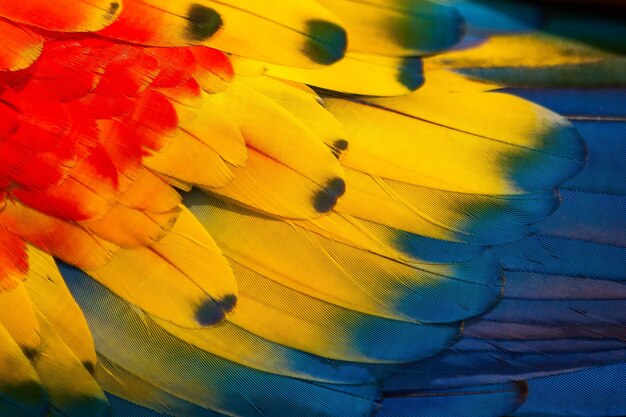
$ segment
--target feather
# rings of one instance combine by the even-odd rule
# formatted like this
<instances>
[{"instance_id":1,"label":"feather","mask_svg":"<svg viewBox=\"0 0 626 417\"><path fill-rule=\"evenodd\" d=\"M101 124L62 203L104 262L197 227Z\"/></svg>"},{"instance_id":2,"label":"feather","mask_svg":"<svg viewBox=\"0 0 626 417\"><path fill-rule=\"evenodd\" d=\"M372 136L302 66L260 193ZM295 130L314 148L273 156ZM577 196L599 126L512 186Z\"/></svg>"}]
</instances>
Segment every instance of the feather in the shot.
<instances>
[{"instance_id":1,"label":"feather","mask_svg":"<svg viewBox=\"0 0 626 417\"><path fill-rule=\"evenodd\" d=\"M265 212L293 218L305 218L318 216L329 211L344 192L345 188L341 166L317 136L292 115L269 99L249 88L242 85L234 85L223 100L224 110L233 115L248 149L248 158L244 167L232 167L235 179L222 188L211 188L211 191ZM282 123L269 125L263 121L275 118Z\"/></svg>"},{"instance_id":2,"label":"feather","mask_svg":"<svg viewBox=\"0 0 626 417\"><path fill-rule=\"evenodd\" d=\"M392 361L393 355L423 355L419 349L400 349L398 353L388 350L382 351L376 337L369 341L365 336L374 332L373 328L366 332L373 324L385 325L379 331L388 328L400 336L409 337L424 330L423 337L432 337L433 344L447 344L455 333L454 327L424 326L410 325L410 317L403 317L403 306L386 305L377 300L377 293L367 287L386 285L390 288L388 297L419 297L407 288L403 294L402 288L409 283L394 277L395 271L415 274L415 290L422 274L424 280L440 278L427 270L413 269L322 238L289 224L278 221L267 222L260 228L263 218L195 192L189 195L186 201L194 213L216 239L233 265L238 281L245 285L242 289L242 303L228 319L235 324L276 342L328 357L373 361L377 355L384 355L381 361ZM292 333L289 326L264 327L254 312L260 308L266 310L268 322L283 322L289 320L307 327L302 329L320 337L305 339ZM323 266L323 259L334 259L332 264L319 271L316 282L311 282L305 264ZM319 320L303 317L296 307L281 300L298 300L310 315L315 311L321 316ZM420 314L435 320L436 308L446 308L423 304L420 310L413 310L415 315ZM332 334L340 330L343 335L353 334L357 340L338 345ZM361 267L376 268L370 276L378 281L364 279L357 282L360 263ZM449 285L467 286L468 290L473 286L471 282L456 282L452 278ZM236 218L238 228L219 228ZM382 320L386 317L399 318L409 323L398 323ZM426 281L422 291L425 300L431 290ZM273 241L278 244L266 247L260 243ZM459 267L459 275L464 268L471 271L472 265ZM369 317L356 313L360 311L380 317ZM494 282L494 294L500 290ZM411 304L407 302L404 308L410 308ZM392 268L387 273L383 267ZM333 319L321 319L327 315ZM294 259L294 250L299 254ZM248 246L241 246L242 240ZM439 266L439 272L446 267ZM290 242L287 246L281 242Z\"/></svg>"},{"instance_id":3,"label":"feather","mask_svg":"<svg viewBox=\"0 0 626 417\"><path fill-rule=\"evenodd\" d=\"M544 22L546 10L538 5L530 2L516 2L492 0L443 0L442 3L452 5L456 8L465 20L468 32L462 43L473 42L490 34L527 32L540 28Z\"/></svg>"},{"instance_id":4,"label":"feather","mask_svg":"<svg viewBox=\"0 0 626 417\"><path fill-rule=\"evenodd\" d=\"M623 284L626 268L624 263L623 218L620 214L623 203L622 183L614 180L624 170L622 161L617 161L613 152L623 146L620 134L623 123L620 116L623 112L621 101L610 98L619 97L620 90L572 90L554 89L540 95L536 90L515 89L516 94L534 99L571 118L589 147L589 162L581 173L559 187L561 204L552 216L534 227L534 234L519 241L492 249L505 269L506 283L503 300L494 309L482 316L467 322L463 339L430 361L411 366L405 372L386 381L390 390L434 386L499 383L525 378L540 378L529 382L542 387L542 381L558 380L557 374L590 366L599 366L624 361L623 318L621 312L624 300ZM599 408L576 405L564 413L571 414L604 413ZM534 411L524 411L520 415L549 415L559 413L555 408L543 411L538 402ZM600 110L592 103L601 97L606 97Z\"/></svg>"},{"instance_id":5,"label":"feather","mask_svg":"<svg viewBox=\"0 0 626 417\"><path fill-rule=\"evenodd\" d=\"M272 221L221 202L204 199L196 194L187 204L199 207L193 212L225 251L226 256L284 285L329 302L361 312L399 320L433 322L460 320L488 308L500 293L499 276L494 271L495 265L484 259L457 265L418 264L410 265L380 257L374 257L361 250L335 242L278 220ZM450 287L456 287L455 296L449 304L433 303L437 293L450 291ZM315 281L310 280L310 270L316 270Z\"/></svg>"},{"instance_id":6,"label":"feather","mask_svg":"<svg viewBox=\"0 0 626 417\"><path fill-rule=\"evenodd\" d=\"M78 271L65 268L64 274L74 295L92 323L97 324L93 329L94 338L100 347L101 354L111 362L136 375L148 379L159 388L182 399L219 412L227 410L241 414L258 414L260 409L266 415L282 415L289 410L297 409L310 415L343 415L348 412L364 416L368 414L374 406L372 394L366 389L356 389L362 393L357 396L340 386L328 387L308 382L261 372L239 365L203 351L174 337L158 327L150 318L132 308L101 286ZM132 344L138 348L131 354L122 353L120 344ZM332 409L326 408L330 401L336 406ZM319 403L318 398L326 399ZM115 324L109 327L106 323Z\"/></svg>"},{"instance_id":7,"label":"feather","mask_svg":"<svg viewBox=\"0 0 626 417\"><path fill-rule=\"evenodd\" d=\"M323 142L330 148L336 158L341 160L341 156L349 147L349 139L344 127L334 116L324 109L322 98L312 89L304 85L270 77L248 76L240 76L238 81L260 93L282 107L304 124Z\"/></svg>"},{"instance_id":8,"label":"feather","mask_svg":"<svg viewBox=\"0 0 626 417\"><path fill-rule=\"evenodd\" d=\"M52 257L29 245L28 250L30 267L29 276L24 285L37 313L38 323L43 320L48 328L47 332L55 339L62 339L54 343L65 345L87 370L92 372L96 362L96 353L85 318L73 298L56 266ZM60 350L66 350L60 346Z\"/></svg>"},{"instance_id":9,"label":"feather","mask_svg":"<svg viewBox=\"0 0 626 417\"><path fill-rule=\"evenodd\" d=\"M5 290L12 290L17 287L27 274L28 270L28 262L24 243L20 238L5 227L0 226L0 253L2 257L0 260L0 289Z\"/></svg>"},{"instance_id":10,"label":"feather","mask_svg":"<svg viewBox=\"0 0 626 417\"><path fill-rule=\"evenodd\" d=\"M305 0L296 4L273 4L267 3L245 4L238 0L229 0L225 1L208 1L209 6L213 7L223 16L224 28L210 45L235 54L272 63L300 67L308 67L331 64L341 59L345 53L347 42L347 34L334 15L312 0ZM273 48L278 43L285 46L280 48ZM260 32L264 36L258 36Z\"/></svg>"},{"instance_id":11,"label":"feather","mask_svg":"<svg viewBox=\"0 0 626 417\"><path fill-rule=\"evenodd\" d=\"M355 1L351 0L325 1L319 2L339 17L351 36L345 59L320 70L313 71L305 69L273 65L266 66L269 75L305 83L326 89L355 94L388 96L405 94L414 90L421 86L423 81L421 60L417 56L432 53L451 46L461 39L464 28L464 22L455 8L425 0L411 2L401 1Z\"/></svg>"},{"instance_id":12,"label":"feather","mask_svg":"<svg viewBox=\"0 0 626 417\"><path fill-rule=\"evenodd\" d=\"M415 90L423 84L422 63L420 58L406 57L389 57L352 52L348 52L344 59L333 65L314 71L306 69L270 65L266 66L268 75L308 84L325 89L354 94L390 96L405 94Z\"/></svg>"},{"instance_id":13,"label":"feather","mask_svg":"<svg viewBox=\"0 0 626 417\"><path fill-rule=\"evenodd\" d=\"M4 327L0 325L0 365L0 404L0 409L4 414L21 416L32 415L38 416L47 413L48 407L48 398L37 373L30 362L11 335Z\"/></svg>"},{"instance_id":14,"label":"feather","mask_svg":"<svg viewBox=\"0 0 626 417\"><path fill-rule=\"evenodd\" d=\"M187 211L182 211L175 225L167 235L150 247L120 250L106 265L93 269L85 268L91 276L125 299L157 317L187 328L197 328L221 321L226 313L234 307L236 298L236 285L230 269L213 240ZM211 279L207 275L207 271L211 271ZM149 267L151 274L145 274Z\"/></svg>"},{"instance_id":15,"label":"feather","mask_svg":"<svg viewBox=\"0 0 626 417\"><path fill-rule=\"evenodd\" d=\"M7 1L0 2L0 16L9 20L39 27L44 29L63 32L96 31L102 29L118 17L122 9L120 2L112 2L108 0L68 1L53 5L44 0L30 0L17 4Z\"/></svg>"},{"instance_id":16,"label":"feather","mask_svg":"<svg viewBox=\"0 0 626 417\"><path fill-rule=\"evenodd\" d=\"M188 44L204 44L233 53L280 64L311 67L333 63L343 57L347 43L345 30L337 23L333 15L311 0L300 2L297 6L285 4L280 6L268 4L242 4L238 1L215 1L207 0L199 2L184 1L172 2L166 5L154 0L126 1L124 14L100 33L106 36L154 46L180 46ZM278 41L282 48L272 48Z\"/></svg>"},{"instance_id":17,"label":"feather","mask_svg":"<svg viewBox=\"0 0 626 417\"><path fill-rule=\"evenodd\" d=\"M625 389L623 377L624 363L605 367L591 368L554 376L537 379L530 382L529 387L529 397L522 407L516 411L514 415L519 417L542 416L567 413L572 416L617 416L623 414L626 405L621 394Z\"/></svg>"},{"instance_id":18,"label":"feather","mask_svg":"<svg viewBox=\"0 0 626 417\"><path fill-rule=\"evenodd\" d=\"M105 357L99 357L97 372L98 383L106 389L113 415L149 416L200 417L215 417L224 415L197 405L170 394L164 391L106 359ZM116 394L129 400L129 402L115 395ZM139 403L144 404L145 408L138 405Z\"/></svg>"},{"instance_id":19,"label":"feather","mask_svg":"<svg viewBox=\"0 0 626 417\"><path fill-rule=\"evenodd\" d=\"M232 116L226 111L224 102L227 98L221 94L207 95L209 94L201 94L202 102L200 107L189 116L189 120L181 124L181 130L185 133L193 137L220 155L221 158L226 162L236 166L243 166L247 158L246 142L238 125ZM187 110L176 106L178 113L180 114Z\"/></svg>"},{"instance_id":20,"label":"feather","mask_svg":"<svg viewBox=\"0 0 626 417\"><path fill-rule=\"evenodd\" d=\"M153 154L144 159L146 166L161 175L204 187L223 187L234 179L234 174L218 153L189 133L181 130L173 140L164 146L161 152ZM211 166L210 171L205 168Z\"/></svg>"},{"instance_id":21,"label":"feather","mask_svg":"<svg viewBox=\"0 0 626 417\"><path fill-rule=\"evenodd\" d=\"M46 319L39 315L42 340L41 347L32 361L33 365L48 393L52 413L72 417L92 416L99 417L108 415L108 403L100 387L80 361L54 331Z\"/></svg>"},{"instance_id":22,"label":"feather","mask_svg":"<svg viewBox=\"0 0 626 417\"><path fill-rule=\"evenodd\" d=\"M464 23L457 9L434 2L422 0L412 2L400 1L376 1L342 0L336 1L323 0L319 2L337 15L342 21L354 40L349 45L350 51L374 55L393 56L412 56L432 53L449 48L460 40L463 34Z\"/></svg>"},{"instance_id":23,"label":"feather","mask_svg":"<svg viewBox=\"0 0 626 417\"><path fill-rule=\"evenodd\" d=\"M339 100L330 98L325 101L327 107L359 142L352 140L350 152L343 162L345 166L390 179L454 191L488 194L519 193L523 190L528 191L546 190L579 172L584 155L584 145L568 122L552 113L515 98L497 93L433 94L418 92L405 97L384 99ZM538 174L532 167L536 158L555 158L543 166L553 170L555 176ZM387 135L388 146L383 148L376 139L387 126L395 126L393 135ZM429 138L429 146L420 146L422 142L408 139L416 136ZM437 142L445 139L452 140L457 139L454 146L437 146ZM480 103L470 109L465 108L464 99ZM510 118L492 112L496 109L505 109ZM362 124L365 119L376 121L375 127ZM453 168L442 161L456 161ZM495 120L489 123L488 114L494 114ZM504 123L515 128L503 131ZM482 170L469 169L478 163ZM390 158L398 158L397 162L389 163ZM477 116L482 115L479 123Z\"/></svg>"},{"instance_id":24,"label":"feather","mask_svg":"<svg viewBox=\"0 0 626 417\"><path fill-rule=\"evenodd\" d=\"M460 389L436 390L428 390L412 393L387 393L383 403L379 415L392 417L409 417L415 415L417 409L421 415L454 416L472 416L481 417L505 415L514 410L525 400L527 389L526 384L522 382L497 385L484 385L476 387L464 387Z\"/></svg>"},{"instance_id":25,"label":"feather","mask_svg":"<svg viewBox=\"0 0 626 417\"><path fill-rule=\"evenodd\" d=\"M43 47L43 39L37 34L25 28L3 21L0 24L0 31L3 35L4 43L0 50L0 71L12 70L11 71L24 69L31 65L41 54Z\"/></svg>"},{"instance_id":26,"label":"feather","mask_svg":"<svg viewBox=\"0 0 626 417\"><path fill-rule=\"evenodd\" d=\"M228 318L232 323L260 336L277 343L327 358L353 362L361 362L360 366L370 363L375 364L390 364L414 361L427 356L447 345L458 335L459 323L441 324L429 324L392 320L360 313L328 303L303 293L284 286L239 264L231 261L235 274L241 286L240 300L236 313ZM396 344L394 340L404 340L409 343ZM297 334L290 330L295 327L299 329ZM274 323L283 323L279 327ZM410 343L413 339L417 343Z\"/></svg>"},{"instance_id":27,"label":"feather","mask_svg":"<svg viewBox=\"0 0 626 417\"><path fill-rule=\"evenodd\" d=\"M527 233L529 225L542 220L556 208L556 199L549 189L579 171L584 154L584 148L571 126L561 119L514 98L495 93L449 93L450 99L442 100L442 94L434 89L400 98L346 100L328 96L324 104L346 128L351 139L348 153L341 159L346 171L347 193L335 210L365 220L426 237L463 243L478 244L502 243L503 236L513 240ZM511 107L511 120L506 122L533 133L525 136L502 132L498 125L484 121L481 125L472 125L474 118L464 107L454 111L456 99L471 98L494 108ZM540 174L535 168L535 158L555 158L559 161L541 165L555 170L550 174ZM447 143L458 134L458 147L437 147L436 138ZM428 146L412 139L416 134L428 140ZM394 127L394 135L384 133L385 127ZM383 134L387 138L385 146L381 146L379 139ZM550 149L542 149L540 142L550 143ZM480 171L475 169L478 160L483 160ZM449 123L443 118L457 115ZM453 169L449 164L450 159L455 161Z\"/></svg>"},{"instance_id":28,"label":"feather","mask_svg":"<svg viewBox=\"0 0 626 417\"><path fill-rule=\"evenodd\" d=\"M10 290L0 293L0 320L5 330L21 348L26 352L36 352L41 343L39 324L36 317L34 308L24 285L21 284ZM13 317L16 311L20 312L19 316Z\"/></svg>"},{"instance_id":29,"label":"feather","mask_svg":"<svg viewBox=\"0 0 626 417\"><path fill-rule=\"evenodd\" d=\"M3 225L28 242L50 254L86 268L97 268L107 263L120 247L97 238L76 225L51 217L22 205L18 202L8 202L0 214Z\"/></svg>"},{"instance_id":30,"label":"feather","mask_svg":"<svg viewBox=\"0 0 626 417\"><path fill-rule=\"evenodd\" d=\"M124 12L100 33L109 37L142 44L156 46L183 46L191 43L200 44L213 36L221 28L223 21L219 13L213 8L202 4L189 1L161 2L154 0L126 0L124 4Z\"/></svg>"},{"instance_id":31,"label":"feather","mask_svg":"<svg viewBox=\"0 0 626 417\"><path fill-rule=\"evenodd\" d=\"M608 409L605 402L620 388L597 380L621 375L624 359L624 265L623 100L624 21L616 16L602 18L602 9L490 0L309 0L281 4L235 0L82 2L54 4L33 0L12 4L0 2L0 129L0 412L1 416L321 416L516 415L573 415L624 415L621 401Z\"/></svg>"},{"instance_id":32,"label":"feather","mask_svg":"<svg viewBox=\"0 0 626 417\"><path fill-rule=\"evenodd\" d=\"M456 70L473 78L490 81L509 86L562 87L607 87L624 86L623 72L618 69L624 64L622 55L624 46L615 40L622 38L626 28L622 20L599 15L567 12L548 9L535 26L542 30L523 33L503 33L484 39L480 39L481 43L475 48L448 52L436 57L431 61L434 66L443 65ZM507 48L512 42L516 45L516 49Z\"/></svg>"}]
</instances>

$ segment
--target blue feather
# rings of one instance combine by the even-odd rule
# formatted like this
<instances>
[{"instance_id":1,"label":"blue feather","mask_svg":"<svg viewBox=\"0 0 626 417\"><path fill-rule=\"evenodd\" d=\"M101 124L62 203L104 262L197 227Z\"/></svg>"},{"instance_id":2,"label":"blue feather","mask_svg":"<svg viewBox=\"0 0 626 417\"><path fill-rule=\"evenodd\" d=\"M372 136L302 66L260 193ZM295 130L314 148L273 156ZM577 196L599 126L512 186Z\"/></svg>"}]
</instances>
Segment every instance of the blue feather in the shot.
<instances>
[{"instance_id":1,"label":"blue feather","mask_svg":"<svg viewBox=\"0 0 626 417\"><path fill-rule=\"evenodd\" d=\"M565 415L573 417L597 417L622 416L626 415L626 377L626 363L587 369L555 376L535 379L529 382L529 395L527 400L513 415L517 417L541 417L557 415Z\"/></svg>"}]
</instances>

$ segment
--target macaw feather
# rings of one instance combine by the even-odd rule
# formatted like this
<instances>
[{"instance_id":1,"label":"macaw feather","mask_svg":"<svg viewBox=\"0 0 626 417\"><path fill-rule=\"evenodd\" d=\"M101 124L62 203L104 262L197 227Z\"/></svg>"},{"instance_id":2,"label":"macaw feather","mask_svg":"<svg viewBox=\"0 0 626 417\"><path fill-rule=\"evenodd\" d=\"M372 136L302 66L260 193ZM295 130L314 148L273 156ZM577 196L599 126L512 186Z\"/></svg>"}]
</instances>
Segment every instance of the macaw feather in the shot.
<instances>
[{"instance_id":1,"label":"macaw feather","mask_svg":"<svg viewBox=\"0 0 626 417\"><path fill-rule=\"evenodd\" d=\"M186 203L204 226L215 238L227 257L283 285L333 304L365 313L400 320L420 322L437 322L461 320L486 309L493 303L500 293L500 278L497 272L497 266L487 259L478 259L462 264L409 264L371 254L358 248L334 241L284 221L264 217L199 193L193 193L186 198ZM436 293L450 291L450 287L458 287L458 291L453 291L456 297L448 304L438 303ZM316 271L314 281L310 277L312 269Z\"/></svg>"},{"instance_id":2,"label":"macaw feather","mask_svg":"<svg viewBox=\"0 0 626 417\"><path fill-rule=\"evenodd\" d=\"M279 3L236 0L0 1L0 284L0 416L15 417L375 416L625 415L624 402L607 403L619 388L625 354L626 200L624 150L624 21L607 0L586 7L569 5L573 0L532 2L484 0L308 0Z\"/></svg>"}]
</instances>

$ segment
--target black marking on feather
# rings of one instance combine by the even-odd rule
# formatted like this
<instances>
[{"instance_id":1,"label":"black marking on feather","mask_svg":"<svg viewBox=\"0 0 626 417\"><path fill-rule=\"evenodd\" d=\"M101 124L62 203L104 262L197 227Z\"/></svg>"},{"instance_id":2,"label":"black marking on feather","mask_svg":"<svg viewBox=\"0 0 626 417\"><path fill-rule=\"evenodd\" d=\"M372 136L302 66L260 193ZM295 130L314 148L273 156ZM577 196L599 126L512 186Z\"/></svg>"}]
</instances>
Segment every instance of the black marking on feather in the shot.
<instances>
[{"instance_id":1,"label":"black marking on feather","mask_svg":"<svg viewBox=\"0 0 626 417\"><path fill-rule=\"evenodd\" d=\"M36 359L40 352L37 349L25 346L22 349L23 354L30 360L32 361Z\"/></svg>"},{"instance_id":2,"label":"black marking on feather","mask_svg":"<svg viewBox=\"0 0 626 417\"><path fill-rule=\"evenodd\" d=\"M110 5L108 12L108 14L113 15L118 11L120 7L120 3L116 2L111 2Z\"/></svg>"},{"instance_id":3,"label":"black marking on feather","mask_svg":"<svg viewBox=\"0 0 626 417\"><path fill-rule=\"evenodd\" d=\"M331 22L315 19L307 21L307 28L306 33L309 38L302 51L314 62L323 65L329 65L338 61L344 57L347 46L347 33L343 28Z\"/></svg>"},{"instance_id":4,"label":"black marking on feather","mask_svg":"<svg viewBox=\"0 0 626 417\"><path fill-rule=\"evenodd\" d=\"M320 213L327 213L336 205L338 198L342 196L345 192L346 187L344 179L338 178L329 180L324 190L319 191L314 195L313 204L316 211Z\"/></svg>"},{"instance_id":5,"label":"black marking on feather","mask_svg":"<svg viewBox=\"0 0 626 417\"><path fill-rule=\"evenodd\" d=\"M327 193L328 193L336 198L338 198L342 196L345 192L346 188L345 182L343 179L339 178L334 178L327 183L327 187L326 189Z\"/></svg>"},{"instance_id":6,"label":"black marking on feather","mask_svg":"<svg viewBox=\"0 0 626 417\"><path fill-rule=\"evenodd\" d=\"M527 398L529 393L529 389L527 381L516 381L514 383L517 389L518 395L518 402L521 404L525 402Z\"/></svg>"},{"instance_id":7,"label":"black marking on feather","mask_svg":"<svg viewBox=\"0 0 626 417\"><path fill-rule=\"evenodd\" d=\"M196 311L196 321L203 326L208 326L216 324L222 321L225 317L226 313L231 312L235 307L237 303L237 297L230 293L219 300L208 300L201 304Z\"/></svg>"},{"instance_id":8,"label":"black marking on feather","mask_svg":"<svg viewBox=\"0 0 626 417\"><path fill-rule=\"evenodd\" d=\"M198 307L196 311L195 318L198 323L203 326L208 326L216 324L222 321L225 317L225 312L222 306L221 306L213 300L207 300Z\"/></svg>"},{"instance_id":9,"label":"black marking on feather","mask_svg":"<svg viewBox=\"0 0 626 417\"><path fill-rule=\"evenodd\" d=\"M237 298L236 296L231 294L224 297L220 300L216 302L223 308L225 312L229 312L233 310L235 307L237 303Z\"/></svg>"},{"instance_id":10,"label":"black marking on feather","mask_svg":"<svg viewBox=\"0 0 626 417\"><path fill-rule=\"evenodd\" d=\"M349 143L344 139L337 139L333 144L331 148L331 150L333 154L337 159L348 149Z\"/></svg>"},{"instance_id":11,"label":"black marking on feather","mask_svg":"<svg viewBox=\"0 0 626 417\"><path fill-rule=\"evenodd\" d=\"M93 362L89 361L83 361L82 364L84 368L88 371L90 375L94 375L95 373L95 365Z\"/></svg>"},{"instance_id":12,"label":"black marking on feather","mask_svg":"<svg viewBox=\"0 0 626 417\"><path fill-rule=\"evenodd\" d=\"M192 4L187 14L188 24L186 29L188 38L194 41L203 41L214 35L221 27L223 23L220 14L213 9L197 4Z\"/></svg>"},{"instance_id":13,"label":"black marking on feather","mask_svg":"<svg viewBox=\"0 0 626 417\"><path fill-rule=\"evenodd\" d=\"M407 88L411 91L418 89L424 82L422 60L418 58L407 58L403 60L403 61L399 69L398 77L398 81Z\"/></svg>"}]
</instances>

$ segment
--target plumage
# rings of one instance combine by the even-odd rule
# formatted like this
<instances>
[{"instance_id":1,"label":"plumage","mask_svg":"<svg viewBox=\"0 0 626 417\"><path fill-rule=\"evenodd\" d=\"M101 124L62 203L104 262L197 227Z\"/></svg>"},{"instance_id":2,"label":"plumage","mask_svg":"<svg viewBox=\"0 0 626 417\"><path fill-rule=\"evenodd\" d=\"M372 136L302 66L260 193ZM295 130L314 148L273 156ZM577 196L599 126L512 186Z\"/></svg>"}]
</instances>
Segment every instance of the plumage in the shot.
<instances>
[{"instance_id":1,"label":"plumage","mask_svg":"<svg viewBox=\"0 0 626 417\"><path fill-rule=\"evenodd\" d=\"M19 70L30 66L41 54L43 47L43 39L35 33L25 28L12 24L8 22L2 21L0 25L3 34L4 44L2 47L4 49L1 55L0 66L0 70Z\"/></svg>"},{"instance_id":2,"label":"plumage","mask_svg":"<svg viewBox=\"0 0 626 417\"><path fill-rule=\"evenodd\" d=\"M527 388L524 382L513 382L506 384L488 385L437 390L433 390L423 395L417 394L413 395L393 394L388 395L380 411L380 416L389 416L408 417L416 414L413 410L419 408L422 415L434 415L443 417L452 416L474 416L478 417L487 416L505 415L516 409L526 398Z\"/></svg>"},{"instance_id":3,"label":"plumage","mask_svg":"<svg viewBox=\"0 0 626 417\"><path fill-rule=\"evenodd\" d=\"M624 175L626 27L618 0L582 5L583 1L407 0L308 0L296 2L247 2L240 0L0 1L0 294L0 415L10 417L69 417L364 416L614 416L626 414L622 393L626 357Z\"/></svg>"}]
</instances>

